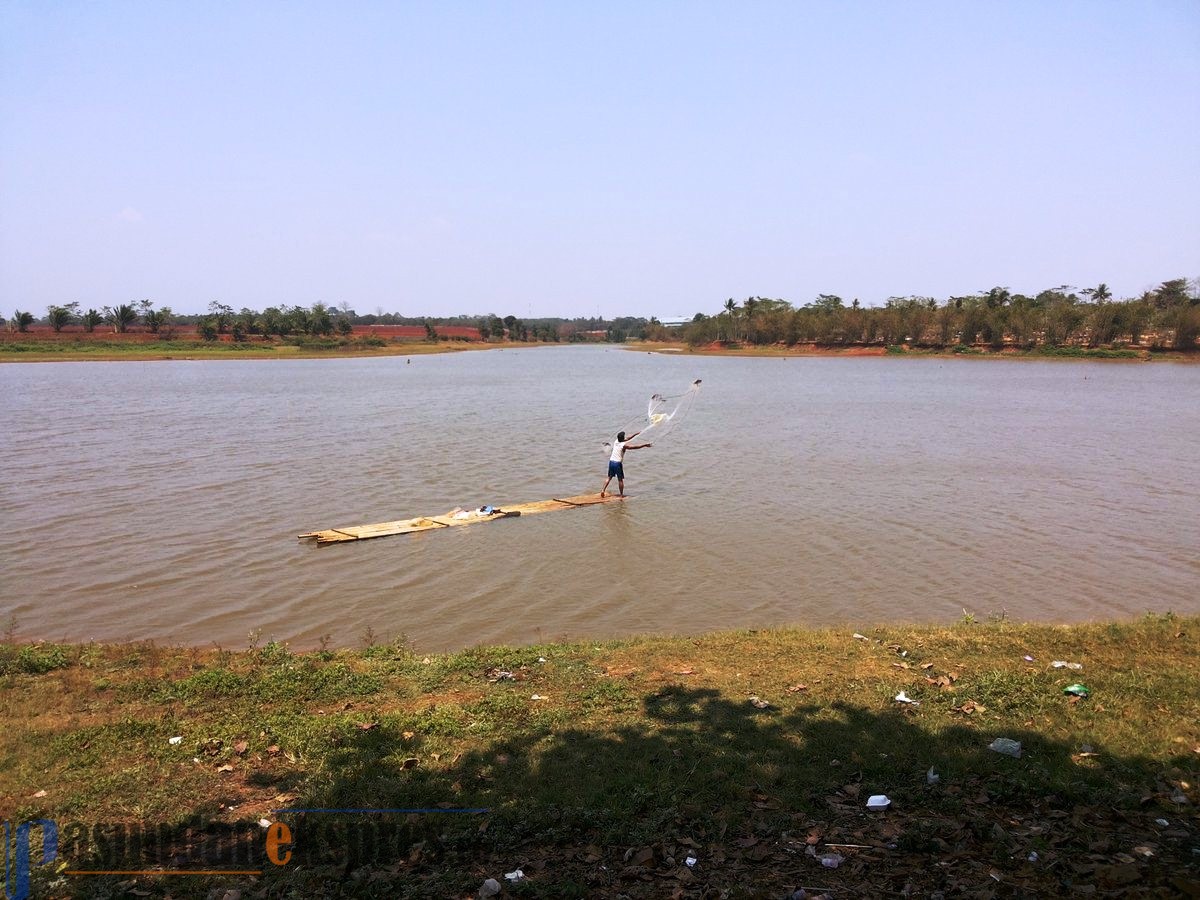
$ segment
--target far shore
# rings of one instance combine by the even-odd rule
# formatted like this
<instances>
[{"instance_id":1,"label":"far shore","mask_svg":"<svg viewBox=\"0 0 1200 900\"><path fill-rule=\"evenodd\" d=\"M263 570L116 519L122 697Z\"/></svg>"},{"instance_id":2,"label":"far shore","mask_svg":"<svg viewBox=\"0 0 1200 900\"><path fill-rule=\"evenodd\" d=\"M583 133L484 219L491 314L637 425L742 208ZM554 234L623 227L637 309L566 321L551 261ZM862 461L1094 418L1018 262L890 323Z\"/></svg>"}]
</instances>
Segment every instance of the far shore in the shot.
<instances>
[{"instance_id":1,"label":"far shore","mask_svg":"<svg viewBox=\"0 0 1200 900\"><path fill-rule=\"evenodd\" d=\"M723 342L694 347L683 342L629 341L618 345L601 342L526 342L465 340L421 341L395 341L332 340L327 343L191 341L120 342L101 339L71 342L24 339L18 334L0 340L0 363L39 362L119 361L317 359L411 356L503 349L526 349L539 347L594 346L616 347L635 352L723 357L791 358L812 357L837 358L885 357L913 357L946 359L1095 360L1126 362L1163 361L1200 364L1200 353L1145 348L1091 348L1075 347L1020 349L1009 346L998 350L985 346L943 348L869 345L835 346L812 344L745 345Z\"/></svg>"},{"instance_id":2,"label":"far shore","mask_svg":"<svg viewBox=\"0 0 1200 900\"><path fill-rule=\"evenodd\" d=\"M1129 348L1090 348L1076 347L1023 349L1007 347L998 350L987 346L951 348L919 347L907 345L892 347L872 345L833 346L813 344L785 345L781 344L753 345L717 343L694 347L682 342L642 342L625 344L628 349L647 352L712 356L783 358L802 357L910 357L967 359L1027 359L1046 360L1055 359L1121 361L1128 362L1165 361L1192 363L1200 363L1200 352L1189 353L1175 350L1151 350L1145 347Z\"/></svg>"},{"instance_id":3,"label":"far shore","mask_svg":"<svg viewBox=\"0 0 1200 900\"><path fill-rule=\"evenodd\" d=\"M39 362L118 361L315 359L427 355L496 349L508 346L537 346L532 344L485 343L481 341L391 342L381 345L351 341L327 347L316 347L299 344L254 342L245 343L186 341L118 344L98 341L94 347L81 343L68 345L46 343L45 348L38 346L36 340L18 344L10 340L0 342L0 363Z\"/></svg>"}]
</instances>

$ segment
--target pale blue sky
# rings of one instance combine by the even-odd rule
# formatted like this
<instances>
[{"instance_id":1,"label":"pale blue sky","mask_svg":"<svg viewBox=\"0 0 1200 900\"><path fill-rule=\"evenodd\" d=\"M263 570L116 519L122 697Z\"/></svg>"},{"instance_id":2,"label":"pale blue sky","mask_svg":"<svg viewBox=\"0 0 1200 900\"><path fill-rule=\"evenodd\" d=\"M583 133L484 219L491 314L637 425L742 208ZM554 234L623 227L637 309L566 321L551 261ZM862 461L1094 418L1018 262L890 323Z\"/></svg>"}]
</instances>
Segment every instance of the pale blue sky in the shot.
<instances>
[{"instance_id":1,"label":"pale blue sky","mask_svg":"<svg viewBox=\"0 0 1200 900\"><path fill-rule=\"evenodd\" d=\"M666 315L718 310L726 297L773 296L801 304L824 292L878 305L891 295L953 296L1002 285L1021 292L1106 281L1118 297L1136 294L1166 278L1200 276L1200 2L1181 2L463 3L65 3L0 1L0 316L76 300L86 307L149 299L194 313L215 299L239 308L322 302L410 314Z\"/></svg>"}]
</instances>

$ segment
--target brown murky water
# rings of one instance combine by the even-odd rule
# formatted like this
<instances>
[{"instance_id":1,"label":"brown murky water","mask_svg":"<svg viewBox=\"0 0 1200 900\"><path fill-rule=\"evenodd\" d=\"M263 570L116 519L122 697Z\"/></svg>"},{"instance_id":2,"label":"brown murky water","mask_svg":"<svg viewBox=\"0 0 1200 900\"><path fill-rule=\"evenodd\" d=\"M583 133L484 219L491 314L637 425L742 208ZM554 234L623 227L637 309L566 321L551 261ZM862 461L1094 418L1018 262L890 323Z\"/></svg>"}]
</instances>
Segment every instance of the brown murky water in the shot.
<instances>
[{"instance_id":1,"label":"brown murky water","mask_svg":"<svg viewBox=\"0 0 1200 900\"><path fill-rule=\"evenodd\" d=\"M1000 613L1019 620L1068 621L1200 608L1200 367L1160 364L902 359L719 359L633 353L599 346L353 360L18 364L0 366L0 510L7 539L0 567L0 614L23 638L157 641L245 647L250 631L300 647L357 644L369 627L379 639L401 635L430 650L488 643L799 624L941 621ZM648 394L680 392L696 377L705 387L688 419L659 445L627 457L631 502L441 532L317 548L295 541L301 531L598 490L606 462L599 441L643 408Z\"/></svg>"}]
</instances>

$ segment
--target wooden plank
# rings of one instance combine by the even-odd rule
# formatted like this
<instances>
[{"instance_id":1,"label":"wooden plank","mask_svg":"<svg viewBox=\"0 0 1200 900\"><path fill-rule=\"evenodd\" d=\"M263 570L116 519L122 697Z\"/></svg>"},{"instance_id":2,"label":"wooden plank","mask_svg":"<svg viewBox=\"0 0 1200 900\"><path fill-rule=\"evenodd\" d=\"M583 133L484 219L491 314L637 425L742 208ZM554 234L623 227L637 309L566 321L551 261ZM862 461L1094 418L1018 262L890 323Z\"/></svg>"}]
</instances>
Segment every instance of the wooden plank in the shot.
<instances>
[{"instance_id":1,"label":"wooden plank","mask_svg":"<svg viewBox=\"0 0 1200 900\"><path fill-rule=\"evenodd\" d=\"M318 545L413 533L494 521L500 519L620 501L626 499L618 495L608 495L602 499L597 493L499 507L497 512L486 516L470 516L459 518L450 513L438 516L427 516L359 526L348 526L311 532L298 535L298 540L315 541Z\"/></svg>"}]
</instances>

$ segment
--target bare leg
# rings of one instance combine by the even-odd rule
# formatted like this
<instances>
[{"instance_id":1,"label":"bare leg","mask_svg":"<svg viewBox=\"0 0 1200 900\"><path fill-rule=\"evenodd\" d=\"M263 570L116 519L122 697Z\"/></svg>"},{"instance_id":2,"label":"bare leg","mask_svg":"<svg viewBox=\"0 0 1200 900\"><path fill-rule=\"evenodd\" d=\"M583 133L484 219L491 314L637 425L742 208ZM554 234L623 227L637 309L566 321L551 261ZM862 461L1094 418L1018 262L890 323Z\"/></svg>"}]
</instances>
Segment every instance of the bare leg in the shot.
<instances>
[{"instance_id":1,"label":"bare leg","mask_svg":"<svg viewBox=\"0 0 1200 900\"><path fill-rule=\"evenodd\" d=\"M624 497L624 479L621 477L619 477L618 480L620 496Z\"/></svg>"},{"instance_id":2,"label":"bare leg","mask_svg":"<svg viewBox=\"0 0 1200 900\"><path fill-rule=\"evenodd\" d=\"M606 480L602 489L599 496L602 498L604 498L608 486L611 481L612 476L609 476Z\"/></svg>"}]
</instances>

